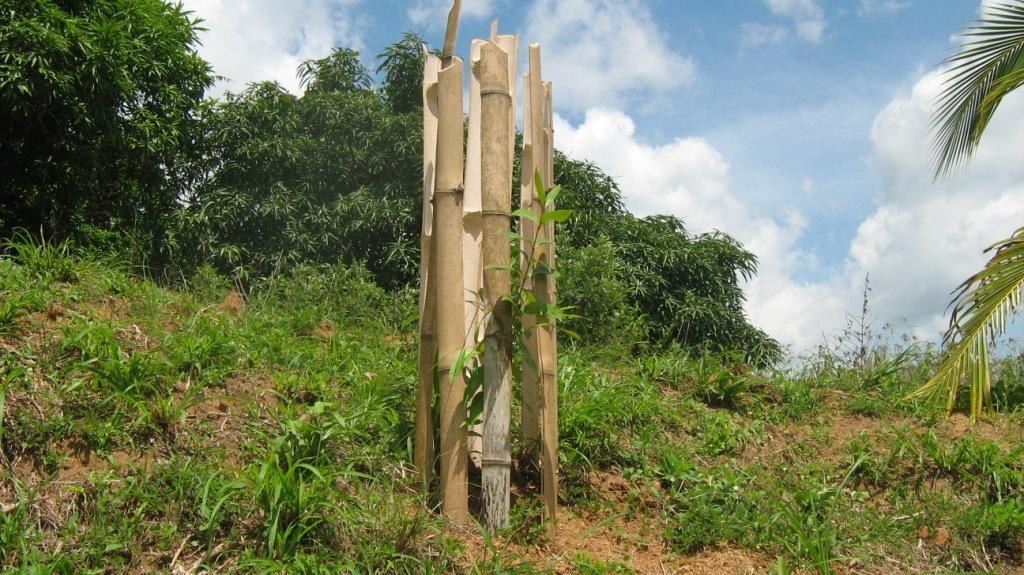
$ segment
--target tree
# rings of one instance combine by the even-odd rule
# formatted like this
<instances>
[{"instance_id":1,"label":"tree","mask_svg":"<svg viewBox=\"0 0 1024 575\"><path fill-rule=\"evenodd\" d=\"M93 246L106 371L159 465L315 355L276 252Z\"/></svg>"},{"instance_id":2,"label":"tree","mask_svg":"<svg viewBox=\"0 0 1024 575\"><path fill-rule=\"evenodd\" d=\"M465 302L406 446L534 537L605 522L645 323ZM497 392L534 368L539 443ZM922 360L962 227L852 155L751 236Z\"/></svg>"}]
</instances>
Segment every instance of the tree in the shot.
<instances>
[{"instance_id":1,"label":"tree","mask_svg":"<svg viewBox=\"0 0 1024 575\"><path fill-rule=\"evenodd\" d=\"M574 211L572 219L559 228L560 299L563 304L575 308L581 319L562 322L563 326L594 340L617 334L663 344L674 342L715 352L742 350L748 362L767 366L781 357L781 345L748 322L743 310L744 295L739 280L755 275L757 258L733 238L719 231L690 236L679 217L661 215L638 218L626 211L616 182L591 163L576 161L555 152L555 180L560 184L559 207Z\"/></svg>"},{"instance_id":2,"label":"tree","mask_svg":"<svg viewBox=\"0 0 1024 575\"><path fill-rule=\"evenodd\" d=\"M396 113L407 113L420 110L422 106L422 89L424 54L424 40L412 32L405 32L400 41L388 47L378 57L380 63L376 71L385 75L382 90L384 98Z\"/></svg>"},{"instance_id":3,"label":"tree","mask_svg":"<svg viewBox=\"0 0 1024 575\"><path fill-rule=\"evenodd\" d=\"M945 61L950 65L935 113L935 178L945 177L968 160L976 149L986 128L1003 98L1024 83L1024 0L1012 0L989 7L977 23L963 32L964 43L960 51ZM934 377L910 396L922 397L945 396L947 410L952 410L962 381L970 380L970 408L972 417L977 417L992 406L989 348L1005 330L1007 317L1020 309L1024 287L1024 226L1009 237L987 248L993 255L982 270L965 280L954 293L950 323L942 341L950 352Z\"/></svg>"},{"instance_id":4,"label":"tree","mask_svg":"<svg viewBox=\"0 0 1024 575\"><path fill-rule=\"evenodd\" d=\"M364 263L379 284L391 290L417 282L422 186L422 39L408 33L378 56L383 85L373 87L356 51L339 48L325 58L304 63L298 71L307 89L300 97L273 83L259 83L216 104L207 119L208 178L189 195L175 239L178 260L191 254L243 280L260 278L299 264ZM677 217L636 218L625 209L616 182L593 165L555 153L555 175L562 188L559 206L573 211L574 217L559 228L560 294L587 319L560 324L595 340L614 331L593 327L626 322L626 332L638 342L677 343L717 351L744 349L753 363L769 364L780 356L780 345L749 323L743 313L740 279L756 272L756 258L731 237L717 232L691 236ZM518 154L513 189L518 196Z\"/></svg>"},{"instance_id":5,"label":"tree","mask_svg":"<svg viewBox=\"0 0 1024 575\"><path fill-rule=\"evenodd\" d=\"M207 120L207 177L190 195L174 241L178 258L192 253L213 263L239 279L266 277L300 263L364 262L379 284L392 289L411 283L416 277L421 190L421 120L418 113L396 113L372 85L369 73L354 50L338 48L325 58L304 62L298 70L307 91L298 97L272 82L255 83L239 94L229 94L213 108Z\"/></svg>"},{"instance_id":6,"label":"tree","mask_svg":"<svg viewBox=\"0 0 1024 575\"><path fill-rule=\"evenodd\" d=\"M0 0L0 140L3 152L0 162L0 234L18 226L64 238L85 227L138 231L155 242L183 192L193 184L197 174L194 170L195 141L203 93L212 81L210 66L196 54L198 23L180 4L171 5L159 0L87 0L67 3L50 0Z\"/></svg>"}]
</instances>

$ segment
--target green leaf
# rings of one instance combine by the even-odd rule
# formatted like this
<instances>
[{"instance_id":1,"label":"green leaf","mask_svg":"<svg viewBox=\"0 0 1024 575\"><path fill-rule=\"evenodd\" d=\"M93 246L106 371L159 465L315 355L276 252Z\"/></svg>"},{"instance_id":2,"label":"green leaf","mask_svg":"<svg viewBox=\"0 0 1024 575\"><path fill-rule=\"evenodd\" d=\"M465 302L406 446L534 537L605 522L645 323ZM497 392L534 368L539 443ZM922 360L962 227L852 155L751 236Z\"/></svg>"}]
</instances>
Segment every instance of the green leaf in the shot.
<instances>
[{"instance_id":1,"label":"green leaf","mask_svg":"<svg viewBox=\"0 0 1024 575\"><path fill-rule=\"evenodd\" d=\"M556 185L547 192L546 201L544 205L547 207L555 207L555 202L557 197L561 191L561 187L558 185Z\"/></svg>"},{"instance_id":2,"label":"green leaf","mask_svg":"<svg viewBox=\"0 0 1024 575\"><path fill-rule=\"evenodd\" d=\"M512 213L512 216L516 217L525 218L535 223L539 222L538 221L538 216L532 209L528 208L519 208Z\"/></svg>"},{"instance_id":3,"label":"green leaf","mask_svg":"<svg viewBox=\"0 0 1024 575\"><path fill-rule=\"evenodd\" d=\"M951 351L933 378L906 398L927 398L945 396L947 412L954 407L957 391L962 381L969 380L971 388L971 415L976 418L991 407L991 377L989 365L989 344L1006 331L1007 317L1021 308L1024 294L1024 226L1015 231L1012 236L989 247L985 252L996 251L983 269L966 280L960 286L952 303L953 309L949 327L943 341Z\"/></svg>"},{"instance_id":4,"label":"green leaf","mask_svg":"<svg viewBox=\"0 0 1024 575\"><path fill-rule=\"evenodd\" d=\"M542 207L546 205L546 191L542 177L539 170L535 168L534 173L534 183L535 193Z\"/></svg>"},{"instance_id":5,"label":"green leaf","mask_svg":"<svg viewBox=\"0 0 1024 575\"><path fill-rule=\"evenodd\" d=\"M993 4L976 24L962 33L963 43L960 51L945 61L952 66L946 72L942 91L938 99L933 127L936 131L935 148L935 178L949 174L955 166L966 161L976 149L984 132L1002 99L1024 83L1024 6L1019 3Z\"/></svg>"},{"instance_id":6,"label":"green leaf","mask_svg":"<svg viewBox=\"0 0 1024 575\"><path fill-rule=\"evenodd\" d=\"M561 223L566 221L572 216L572 210L564 209L556 210L546 211L542 213L540 220L541 225L551 222Z\"/></svg>"}]
</instances>

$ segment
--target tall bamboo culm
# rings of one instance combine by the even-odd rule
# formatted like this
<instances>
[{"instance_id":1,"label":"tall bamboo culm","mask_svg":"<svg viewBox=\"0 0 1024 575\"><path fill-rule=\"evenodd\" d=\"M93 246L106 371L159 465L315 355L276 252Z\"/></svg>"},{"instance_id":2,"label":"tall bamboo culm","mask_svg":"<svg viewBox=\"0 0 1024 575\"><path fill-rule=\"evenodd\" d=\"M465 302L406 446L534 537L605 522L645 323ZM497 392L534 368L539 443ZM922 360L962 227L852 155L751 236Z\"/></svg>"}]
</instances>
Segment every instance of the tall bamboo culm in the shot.
<instances>
[{"instance_id":1,"label":"tall bamboo culm","mask_svg":"<svg viewBox=\"0 0 1024 575\"><path fill-rule=\"evenodd\" d=\"M512 95L509 84L509 54L493 40L480 46L480 60L474 71L480 82L482 124L481 153L484 283L485 306L490 312L486 327L483 365L484 369L484 402L482 496L484 524L492 530L508 525L511 458L509 440L511 397L512 314L510 301L511 279L507 266L510 255L509 239L511 202L513 121L512 110Z\"/></svg>"},{"instance_id":2,"label":"tall bamboo culm","mask_svg":"<svg viewBox=\"0 0 1024 575\"><path fill-rule=\"evenodd\" d=\"M462 266L462 204L464 153L463 144L463 60L454 56L449 64L439 71L438 94L439 117L436 184L433 197L434 224L433 229L434 246L432 258L436 272L436 333L438 349L438 376L440 380L440 455L442 511L456 523L468 523L468 456L464 423L467 416L464 403L465 383L462 371L452 369L463 348L465 339L464 296Z\"/></svg>"}]
</instances>

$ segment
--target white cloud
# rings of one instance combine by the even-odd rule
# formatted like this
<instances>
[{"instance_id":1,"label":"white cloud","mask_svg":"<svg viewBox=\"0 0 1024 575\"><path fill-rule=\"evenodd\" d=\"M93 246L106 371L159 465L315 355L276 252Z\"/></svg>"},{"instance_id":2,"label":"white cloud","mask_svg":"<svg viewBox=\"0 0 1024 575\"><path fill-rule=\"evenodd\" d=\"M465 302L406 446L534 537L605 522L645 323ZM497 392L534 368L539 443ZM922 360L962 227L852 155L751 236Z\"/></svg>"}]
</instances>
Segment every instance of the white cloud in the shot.
<instances>
[{"instance_id":1,"label":"white cloud","mask_svg":"<svg viewBox=\"0 0 1024 575\"><path fill-rule=\"evenodd\" d=\"M1006 236L1024 222L1024 182L1018 160L1024 152L1024 143L1016 136L1024 127L1024 93L1005 100L969 169L956 178L935 183L931 181L929 129L933 102L941 86L940 74L930 73L921 78L909 92L893 99L876 117L870 134L873 147L872 163L883 180L876 209L859 225L843 267L824 281L811 283L792 280L794 267L784 251L780 265L761 253L761 271L770 275L766 283L760 277L748 286L749 312L753 320L774 335L800 349L820 341L821 334L834 334L842 325L844 312L858 309L865 276L871 274L871 309L876 318L919 337L933 339L946 325L944 314L952 289L984 264L983 248Z\"/></svg>"},{"instance_id":2,"label":"white cloud","mask_svg":"<svg viewBox=\"0 0 1024 575\"><path fill-rule=\"evenodd\" d=\"M909 7L912 3L908 0L861 0L857 9L857 14L862 17L865 17L876 14L889 14L898 12Z\"/></svg>"},{"instance_id":3,"label":"white cloud","mask_svg":"<svg viewBox=\"0 0 1024 575\"><path fill-rule=\"evenodd\" d=\"M324 57L337 45L359 49L363 47L358 18L351 13L350 7L360 0L293 0L285 3L272 0L184 0L185 7L204 20L203 26L208 29L199 36L202 42L199 53L213 65L215 73L227 78L215 85L214 94L221 94L226 90L239 91L252 81L275 80L291 91L297 92L300 86L295 72L302 60Z\"/></svg>"},{"instance_id":4,"label":"white cloud","mask_svg":"<svg viewBox=\"0 0 1024 575\"><path fill-rule=\"evenodd\" d=\"M627 206L637 214L669 213L682 217L692 233L717 228L735 236L760 258L759 275L746 286L748 314L754 323L799 352L821 342L823 335L835 335L843 326L846 312L859 310L865 275L870 274L872 289L870 304L874 317L919 337L934 339L946 325L944 314L952 289L986 262L982 249L1024 225L1024 171L1018 159L1024 155L1024 142L1018 136L1024 129L1024 92L1006 98L967 171L956 177L935 183L931 181L929 130L932 105L941 86L941 75L932 72L919 79L911 90L894 98L876 117L870 132L873 149L870 163L882 179L875 210L859 225L843 264L830 271L821 269L814 256L797 246L807 223L796 211L779 221L758 213L730 190L730 165L726 158L703 138L680 138L660 146L645 144L637 135L632 120L622 112L605 109L590 109L581 124L573 126L559 117L556 121L557 146L573 157L593 160L620 183ZM804 193L822 194L808 178L802 184ZM823 280L800 281L810 271Z\"/></svg>"},{"instance_id":5,"label":"white cloud","mask_svg":"<svg viewBox=\"0 0 1024 575\"><path fill-rule=\"evenodd\" d=\"M539 42L543 48L543 75L548 78L558 78L555 97L556 108L581 111L594 106L620 107L637 96L672 90L691 84L695 75L695 67L691 59L674 52L645 5L636 0L536 0L525 17L526 24L522 36L525 42Z\"/></svg>"},{"instance_id":6,"label":"white cloud","mask_svg":"<svg viewBox=\"0 0 1024 575\"><path fill-rule=\"evenodd\" d=\"M776 314L796 316L800 306L801 286L792 282L791 275L803 266L814 264L812 258L793 247L807 223L799 213L791 213L783 223L754 213L730 191L730 167L724 156L703 138L680 138L660 146L648 145L637 138L633 121L623 112L607 109L590 109L581 125L575 126L556 116L555 129L557 146L571 157L593 161L617 180L622 190L627 207L637 215L668 213L681 217L690 232L695 233L718 229L734 235L761 259L760 274L747 288L752 319L782 341L802 345L814 343L801 336L812 326L796 322L775 322ZM815 299L819 305L833 302L832 313L841 316L842 304L824 288L818 288L819 294ZM771 306L773 314L759 313ZM787 289L794 296L785 298Z\"/></svg>"},{"instance_id":7,"label":"white cloud","mask_svg":"<svg viewBox=\"0 0 1024 575\"><path fill-rule=\"evenodd\" d=\"M762 0L774 14L790 18L794 21L797 34L801 39L813 43L820 43L827 24L824 12L817 0Z\"/></svg>"},{"instance_id":8,"label":"white cloud","mask_svg":"<svg viewBox=\"0 0 1024 575\"><path fill-rule=\"evenodd\" d=\"M753 23L742 23L741 30L740 50L752 48L763 45L777 43L783 41L790 35L788 31L785 27Z\"/></svg>"},{"instance_id":9,"label":"white cloud","mask_svg":"<svg viewBox=\"0 0 1024 575\"><path fill-rule=\"evenodd\" d=\"M407 15L412 22L420 26L425 26L433 30L442 30L446 27L448 14L453 2L449 0L416 0L415 5L406 10ZM463 0L460 13L460 18L487 18L496 13L496 0Z\"/></svg>"}]
</instances>

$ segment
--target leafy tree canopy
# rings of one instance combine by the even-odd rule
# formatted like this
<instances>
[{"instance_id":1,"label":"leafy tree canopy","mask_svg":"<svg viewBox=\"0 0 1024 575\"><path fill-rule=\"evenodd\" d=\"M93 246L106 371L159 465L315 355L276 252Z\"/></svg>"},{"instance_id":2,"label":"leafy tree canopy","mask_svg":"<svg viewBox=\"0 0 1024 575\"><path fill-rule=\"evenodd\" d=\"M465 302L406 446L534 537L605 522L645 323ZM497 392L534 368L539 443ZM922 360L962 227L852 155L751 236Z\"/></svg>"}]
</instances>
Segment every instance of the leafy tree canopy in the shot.
<instances>
[{"instance_id":1,"label":"leafy tree canopy","mask_svg":"<svg viewBox=\"0 0 1024 575\"><path fill-rule=\"evenodd\" d=\"M217 105L209 121L211 177L199 187L186 214L180 246L201 245L199 252L238 277L264 276L299 263L364 262L380 284L393 288L417 282L421 204L421 124L422 40L409 33L378 56L381 87L373 87L356 51L338 49L325 58L304 63L298 72L307 88L302 96L291 95L274 83L259 83ZM637 218L626 211L617 184L595 166L556 154L556 180L564 187L559 206L575 211L573 219L559 229L561 289L566 302L576 307L581 318L565 325L590 339L616 333L636 341L676 342L718 350L746 348L752 361L768 363L780 354L779 345L745 320L740 279L755 274L756 258L725 233L690 236L678 218L664 216Z\"/></svg>"},{"instance_id":2,"label":"leafy tree canopy","mask_svg":"<svg viewBox=\"0 0 1024 575\"><path fill-rule=\"evenodd\" d=\"M157 0L0 0L0 211L0 232L19 226L54 236L66 236L85 227L138 230L153 237L175 206L180 193L192 183L198 108L212 79L210 66L195 53L197 21L178 4L173 5Z\"/></svg>"}]
</instances>

